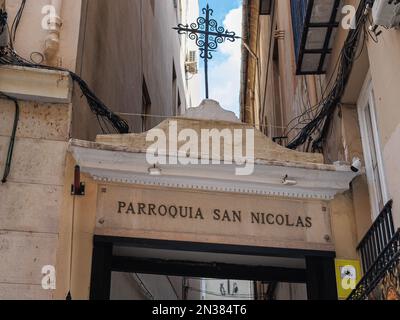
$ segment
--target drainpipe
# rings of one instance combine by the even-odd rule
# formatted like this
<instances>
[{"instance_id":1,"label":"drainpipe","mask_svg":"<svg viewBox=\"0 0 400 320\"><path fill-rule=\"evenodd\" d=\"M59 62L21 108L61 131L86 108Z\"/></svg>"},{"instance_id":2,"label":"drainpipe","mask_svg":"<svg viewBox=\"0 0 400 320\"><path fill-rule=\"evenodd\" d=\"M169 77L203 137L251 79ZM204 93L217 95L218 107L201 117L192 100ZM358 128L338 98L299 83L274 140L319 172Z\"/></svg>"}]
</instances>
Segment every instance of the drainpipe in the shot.
<instances>
[{"instance_id":1,"label":"drainpipe","mask_svg":"<svg viewBox=\"0 0 400 320\"><path fill-rule=\"evenodd\" d=\"M249 53L244 44L247 44L249 39L249 13L250 15L249 4L250 0L243 0L243 11L242 34L243 43L242 50L241 73L241 87L240 94L241 116L241 120L246 123L246 107L247 85L248 63Z\"/></svg>"},{"instance_id":2,"label":"drainpipe","mask_svg":"<svg viewBox=\"0 0 400 320\"><path fill-rule=\"evenodd\" d=\"M48 24L48 34L45 40L45 45L44 54L47 62L53 63L59 50L60 44L60 33L62 25L61 13L62 9L62 0L51 0L49 3L52 9Z\"/></svg>"}]
</instances>

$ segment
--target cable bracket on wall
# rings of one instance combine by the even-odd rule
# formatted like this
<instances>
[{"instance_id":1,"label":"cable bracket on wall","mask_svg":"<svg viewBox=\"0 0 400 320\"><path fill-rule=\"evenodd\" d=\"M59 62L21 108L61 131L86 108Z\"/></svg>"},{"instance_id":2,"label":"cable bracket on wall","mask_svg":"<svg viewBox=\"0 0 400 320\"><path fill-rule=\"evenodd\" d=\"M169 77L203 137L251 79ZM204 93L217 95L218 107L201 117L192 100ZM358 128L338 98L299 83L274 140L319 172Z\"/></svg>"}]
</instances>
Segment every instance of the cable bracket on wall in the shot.
<instances>
[{"instance_id":1,"label":"cable bracket on wall","mask_svg":"<svg viewBox=\"0 0 400 320\"><path fill-rule=\"evenodd\" d=\"M85 196L86 187L84 182L81 181L81 174L80 167L78 166L75 167L74 176L74 182L71 186L71 195L74 196Z\"/></svg>"}]
</instances>

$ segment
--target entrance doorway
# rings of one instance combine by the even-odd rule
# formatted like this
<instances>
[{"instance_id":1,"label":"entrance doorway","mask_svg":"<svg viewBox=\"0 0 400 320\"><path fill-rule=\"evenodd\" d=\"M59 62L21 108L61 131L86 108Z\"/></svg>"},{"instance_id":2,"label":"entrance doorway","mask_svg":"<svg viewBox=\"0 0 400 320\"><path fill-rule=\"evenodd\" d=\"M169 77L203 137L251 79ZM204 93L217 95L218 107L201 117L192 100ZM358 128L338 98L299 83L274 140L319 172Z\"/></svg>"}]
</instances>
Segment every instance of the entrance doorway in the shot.
<instances>
[{"instance_id":1,"label":"entrance doorway","mask_svg":"<svg viewBox=\"0 0 400 320\"><path fill-rule=\"evenodd\" d=\"M220 285L226 283L225 291L229 285L252 283L253 292L249 294L238 295L238 299L247 300L243 297L263 300L272 296L270 290L279 288L279 284L296 284L298 288L304 287L304 299L315 300L337 300L334 260L335 256L334 252L267 248L231 245L197 243L142 239L95 236L92 262L91 295L91 300L132 299L143 299L143 290L141 297L128 292L124 295L123 285L127 281L134 281L138 286L145 279L151 279L152 284L162 283L157 280L169 281L173 291L171 299L175 299L173 293L179 299L194 299L194 295L188 293L198 291L200 297L207 293L219 295L217 290L208 291L204 286L204 280L214 280ZM142 289L149 292L145 299L157 298L152 293L145 285ZM266 288L266 292L260 292L260 288ZM232 280L217 280L219 279L236 279ZM290 299L289 295L283 299Z\"/></svg>"}]
</instances>

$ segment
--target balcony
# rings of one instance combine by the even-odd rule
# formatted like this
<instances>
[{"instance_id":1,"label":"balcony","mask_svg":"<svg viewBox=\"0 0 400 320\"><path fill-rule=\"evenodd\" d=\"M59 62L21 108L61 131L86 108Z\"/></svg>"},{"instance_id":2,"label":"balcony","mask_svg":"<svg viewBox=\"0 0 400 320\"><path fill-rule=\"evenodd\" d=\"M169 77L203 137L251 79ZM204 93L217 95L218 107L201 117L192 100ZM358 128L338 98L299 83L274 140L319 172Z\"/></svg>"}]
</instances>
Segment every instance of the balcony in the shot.
<instances>
[{"instance_id":1,"label":"balcony","mask_svg":"<svg viewBox=\"0 0 400 320\"><path fill-rule=\"evenodd\" d=\"M353 300L382 299L386 300L396 295L399 300L400 298L400 228L396 233L394 226L392 212L392 200L385 207L373 225L359 245L358 250L360 254L365 275L356 288L349 297L349 300ZM391 287L395 289L390 294L388 293Z\"/></svg>"},{"instance_id":2,"label":"balcony","mask_svg":"<svg viewBox=\"0 0 400 320\"><path fill-rule=\"evenodd\" d=\"M298 75L313 74L325 74L331 55L335 37L339 23L341 13L339 9L342 0L291 0L291 8L292 20L295 48L295 53L297 68L296 72Z\"/></svg>"},{"instance_id":3,"label":"balcony","mask_svg":"<svg viewBox=\"0 0 400 320\"><path fill-rule=\"evenodd\" d=\"M385 249L395 234L395 230L392 213L392 206L393 202L391 200L385 207L380 214L371 228L360 243L357 249L362 257L362 261L363 269L365 273L371 268L380 255Z\"/></svg>"}]
</instances>

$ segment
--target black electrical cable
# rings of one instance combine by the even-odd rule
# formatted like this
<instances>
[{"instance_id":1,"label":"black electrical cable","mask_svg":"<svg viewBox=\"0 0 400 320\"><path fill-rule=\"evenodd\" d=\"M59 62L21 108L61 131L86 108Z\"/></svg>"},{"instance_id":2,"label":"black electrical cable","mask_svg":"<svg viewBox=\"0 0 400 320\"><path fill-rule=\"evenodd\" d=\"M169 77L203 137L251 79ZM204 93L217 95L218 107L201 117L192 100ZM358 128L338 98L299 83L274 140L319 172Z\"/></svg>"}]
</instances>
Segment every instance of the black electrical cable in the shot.
<instances>
[{"instance_id":1,"label":"black electrical cable","mask_svg":"<svg viewBox=\"0 0 400 320\"><path fill-rule=\"evenodd\" d=\"M14 102L15 107L15 111L14 122L10 140L6 159L4 172L3 177L1 181L2 184L6 183L11 170L11 166L13 155L14 148L15 144L16 136L18 125L19 120L20 108L19 104L17 100L4 94L1 94L0 96L4 97Z\"/></svg>"},{"instance_id":2,"label":"black electrical cable","mask_svg":"<svg viewBox=\"0 0 400 320\"><path fill-rule=\"evenodd\" d=\"M85 81L75 73L67 69L36 64L26 60L18 55L15 51L10 48L3 48L0 52L0 65L13 65L34 68L65 72L69 73L73 81L78 84L83 94L86 98L88 104L92 112L98 117L100 126L104 134L112 132L106 132L100 122L100 118L109 122L117 133L126 134L130 132L130 129L128 123L109 109L95 94L89 87Z\"/></svg>"},{"instance_id":3,"label":"black electrical cable","mask_svg":"<svg viewBox=\"0 0 400 320\"><path fill-rule=\"evenodd\" d=\"M111 133L106 123L107 120L117 133L124 134L129 133L130 129L128 123L110 110L90 89L85 81L75 73L63 68L54 67L42 65L34 62L31 62L19 56L14 50L14 46L13 42L15 41L16 35L26 4L27 0L22 0L20 7L13 22L9 32L9 46L0 48L0 65L13 65L57 71L65 72L69 73L74 82L78 84L83 94L86 98L88 104L91 110L96 115L100 127L103 133ZM0 21L0 26L3 33L5 28L8 27L7 18L7 12L1 10ZM107 130L106 131L100 121L103 121Z\"/></svg>"},{"instance_id":4,"label":"black electrical cable","mask_svg":"<svg viewBox=\"0 0 400 320\"><path fill-rule=\"evenodd\" d=\"M326 92L330 89L332 81L336 75L340 73L336 71L342 66L341 61L345 52L342 51L339 56L335 65L334 69L332 70L332 74L327 84L325 89L322 94L323 99L316 105L309 110L317 110L325 106L328 102L327 98L329 98L332 92L331 91L327 97L325 97ZM288 135L296 128L300 125L305 125L309 122L304 123L301 119L304 115L304 113L299 116L295 118L289 123L288 128L294 121L299 120L292 129L290 129L286 135ZM362 54L362 53L365 48L365 43L367 36L364 31L363 41L359 48L361 48L359 53L355 54L353 61L358 60ZM315 131L319 133L321 136L325 137L328 131L328 128L323 128L317 127ZM333 118L330 114L326 119L329 120L324 122L330 124L330 120ZM310 139L313 140L311 134L308 138L308 143L310 143ZM332 87L334 89L335 82ZM314 151L316 150L314 145ZM297 134L296 138L299 136ZM337 84L337 78L336 81Z\"/></svg>"},{"instance_id":5,"label":"black electrical cable","mask_svg":"<svg viewBox=\"0 0 400 320\"><path fill-rule=\"evenodd\" d=\"M0 10L0 36L5 30L7 25L8 15L6 11Z\"/></svg>"},{"instance_id":6,"label":"black electrical cable","mask_svg":"<svg viewBox=\"0 0 400 320\"><path fill-rule=\"evenodd\" d=\"M11 35L12 42L15 42L17 30L19 26L26 4L26 1L28 0L22 0L21 4L12 24L11 28L11 32L10 37Z\"/></svg>"},{"instance_id":7,"label":"black electrical cable","mask_svg":"<svg viewBox=\"0 0 400 320\"><path fill-rule=\"evenodd\" d=\"M336 80L330 92L317 107L321 106L316 117L309 122L305 126L288 145L288 149L295 149L307 142L313 135L320 131L318 138L313 142L313 150L321 150L323 141L330 125L330 120L335 110L339 104L346 88L354 62L361 54L357 52L364 29L365 24L368 18L368 12L366 12L366 8L371 6L371 0L363 0L359 6L356 15L356 28L350 31L339 56L339 65ZM362 44L364 48L365 38ZM303 117L302 115L299 119Z\"/></svg>"}]
</instances>

